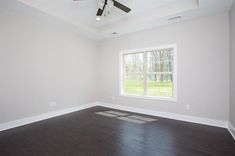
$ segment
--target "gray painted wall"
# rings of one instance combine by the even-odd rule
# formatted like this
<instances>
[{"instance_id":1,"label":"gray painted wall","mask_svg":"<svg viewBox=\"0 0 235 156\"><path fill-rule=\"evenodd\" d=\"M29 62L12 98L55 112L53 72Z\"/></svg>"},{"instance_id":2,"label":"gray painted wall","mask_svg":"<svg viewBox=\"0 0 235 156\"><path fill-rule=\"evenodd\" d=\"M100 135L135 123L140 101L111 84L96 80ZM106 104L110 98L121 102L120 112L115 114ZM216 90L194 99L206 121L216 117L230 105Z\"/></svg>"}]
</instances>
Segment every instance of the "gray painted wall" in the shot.
<instances>
[{"instance_id":1,"label":"gray painted wall","mask_svg":"<svg viewBox=\"0 0 235 156\"><path fill-rule=\"evenodd\" d=\"M235 127L235 96L235 4L234 4L230 13L230 51L231 49L230 58L230 120L231 124Z\"/></svg>"},{"instance_id":2,"label":"gray painted wall","mask_svg":"<svg viewBox=\"0 0 235 156\"><path fill-rule=\"evenodd\" d=\"M228 120L229 107L229 17L227 13L177 24L176 24L123 36L119 38L107 40L97 43L78 35L73 27L67 25L63 22L13 0L0 1L0 101L0 123L61 109L96 101L96 100L140 108L148 109L222 120ZM119 76L118 55L120 50L136 49L168 44L176 43L178 46L178 102L170 102L154 100L144 100L132 98L119 97ZM234 100L231 95L231 112L230 120L234 124ZM57 106L53 107L49 107L49 101L57 101ZM188 103L192 107L189 111L185 107ZM234 79L234 71L231 75L231 80ZM231 59L234 58L234 53L231 53ZM231 17L234 19L234 10ZM234 67L234 65L231 60L231 66ZM234 49L232 43L230 48ZM113 95L116 99L112 100ZM233 87L231 87L231 94Z\"/></svg>"},{"instance_id":3,"label":"gray painted wall","mask_svg":"<svg viewBox=\"0 0 235 156\"><path fill-rule=\"evenodd\" d=\"M106 102L139 108L189 115L214 119L228 121L229 107L229 24L229 17L228 13L218 15L209 17L171 25L135 33L114 39L103 41L99 43L99 75L100 84L99 86L100 100ZM171 102L155 100L148 100L123 97L119 97L119 51L124 50L137 49L162 45L171 44L175 42L178 46L178 102ZM185 109L187 104L191 106L190 110ZM112 100L113 96L115 96L116 100Z\"/></svg>"},{"instance_id":4,"label":"gray painted wall","mask_svg":"<svg viewBox=\"0 0 235 156\"><path fill-rule=\"evenodd\" d=\"M63 22L22 4L14 0L1 0L0 3L0 123L48 112L59 109L67 108L96 101L96 70L97 64L96 47L96 43L77 35L73 28L67 25ZM49 101L57 101L57 106L53 107L49 107Z\"/></svg>"}]
</instances>

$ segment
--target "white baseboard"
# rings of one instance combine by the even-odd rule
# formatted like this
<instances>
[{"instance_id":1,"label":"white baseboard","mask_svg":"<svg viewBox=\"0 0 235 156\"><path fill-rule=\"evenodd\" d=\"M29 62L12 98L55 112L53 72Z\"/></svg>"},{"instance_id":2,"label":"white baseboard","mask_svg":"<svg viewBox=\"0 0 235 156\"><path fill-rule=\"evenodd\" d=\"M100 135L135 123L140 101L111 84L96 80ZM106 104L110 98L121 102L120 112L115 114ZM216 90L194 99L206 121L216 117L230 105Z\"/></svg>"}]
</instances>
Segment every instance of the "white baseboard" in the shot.
<instances>
[{"instance_id":1,"label":"white baseboard","mask_svg":"<svg viewBox=\"0 0 235 156\"><path fill-rule=\"evenodd\" d=\"M234 139L235 141L235 129L231 123L228 123L228 129L230 133Z\"/></svg>"},{"instance_id":2,"label":"white baseboard","mask_svg":"<svg viewBox=\"0 0 235 156\"><path fill-rule=\"evenodd\" d=\"M96 106L96 103L92 103L88 104L80 105L78 106L61 110L51 112L38 115L37 116L29 117L17 120L4 123L0 124L0 131L1 131L17 127L32 123L47 119L58 116L70 113L81 110L92 107Z\"/></svg>"},{"instance_id":3,"label":"white baseboard","mask_svg":"<svg viewBox=\"0 0 235 156\"><path fill-rule=\"evenodd\" d=\"M227 122L225 121L216 120L212 119L198 117L192 116L183 115L171 113L165 112L155 111L144 109L131 107L120 105L107 103L101 102L97 102L97 105L100 106L116 109L132 112L149 115L155 116L172 119L177 120L184 121L201 124L218 127L225 128L227 128Z\"/></svg>"}]
</instances>

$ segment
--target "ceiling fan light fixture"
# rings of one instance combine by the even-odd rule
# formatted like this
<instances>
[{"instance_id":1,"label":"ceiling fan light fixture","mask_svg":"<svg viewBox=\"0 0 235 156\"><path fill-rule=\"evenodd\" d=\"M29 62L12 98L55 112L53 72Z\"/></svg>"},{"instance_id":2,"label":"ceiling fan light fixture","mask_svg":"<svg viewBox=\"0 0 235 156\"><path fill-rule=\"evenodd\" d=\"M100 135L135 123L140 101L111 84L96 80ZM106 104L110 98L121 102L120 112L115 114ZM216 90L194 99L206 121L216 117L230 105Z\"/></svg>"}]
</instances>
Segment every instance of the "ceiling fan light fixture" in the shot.
<instances>
[{"instance_id":1,"label":"ceiling fan light fixture","mask_svg":"<svg viewBox=\"0 0 235 156\"><path fill-rule=\"evenodd\" d=\"M100 16L96 16L96 20L99 21L101 20L101 17Z\"/></svg>"},{"instance_id":2,"label":"ceiling fan light fixture","mask_svg":"<svg viewBox=\"0 0 235 156\"><path fill-rule=\"evenodd\" d=\"M115 7L127 13L128 13L132 10L131 9L121 3L120 3L115 0L99 0L98 3L98 10L96 14L96 16L101 16L105 17L108 16L112 7ZM97 19L100 20L100 18Z\"/></svg>"}]
</instances>

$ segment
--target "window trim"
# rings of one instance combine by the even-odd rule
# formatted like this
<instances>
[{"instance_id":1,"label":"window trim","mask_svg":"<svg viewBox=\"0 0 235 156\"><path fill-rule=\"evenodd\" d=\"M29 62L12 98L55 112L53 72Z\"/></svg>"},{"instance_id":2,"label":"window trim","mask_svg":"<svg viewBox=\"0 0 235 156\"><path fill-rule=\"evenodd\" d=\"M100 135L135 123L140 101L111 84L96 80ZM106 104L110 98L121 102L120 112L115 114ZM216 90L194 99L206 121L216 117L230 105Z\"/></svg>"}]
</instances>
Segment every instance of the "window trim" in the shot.
<instances>
[{"instance_id":1,"label":"window trim","mask_svg":"<svg viewBox=\"0 0 235 156\"><path fill-rule=\"evenodd\" d=\"M169 44L167 45L160 46L154 47L144 48L140 49L128 50L123 50L119 52L119 96L123 97L132 98L144 99L151 100L169 101L173 102L177 102L177 44ZM174 57L173 58L174 61L173 66L174 64L173 73L173 96L171 97L151 96L143 95L132 95L126 94L123 90L123 55L125 54L136 53L140 52L153 51L157 49L165 49L167 48L173 48L173 53Z\"/></svg>"}]
</instances>

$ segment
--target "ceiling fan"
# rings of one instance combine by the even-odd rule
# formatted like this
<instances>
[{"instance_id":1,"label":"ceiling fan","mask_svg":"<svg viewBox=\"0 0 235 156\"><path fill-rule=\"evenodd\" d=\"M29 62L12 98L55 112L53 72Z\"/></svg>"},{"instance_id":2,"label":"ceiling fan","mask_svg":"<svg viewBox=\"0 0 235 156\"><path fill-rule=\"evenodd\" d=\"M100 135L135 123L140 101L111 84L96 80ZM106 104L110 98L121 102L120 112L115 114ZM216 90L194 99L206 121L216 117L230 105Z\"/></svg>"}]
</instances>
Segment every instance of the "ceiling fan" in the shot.
<instances>
[{"instance_id":1,"label":"ceiling fan","mask_svg":"<svg viewBox=\"0 0 235 156\"><path fill-rule=\"evenodd\" d=\"M132 10L130 8L120 3L115 0L99 0L98 3L99 7L97 12L96 15L96 20L101 20L101 16L104 16L102 15L107 16L109 14L110 8L114 6L119 9L127 13L128 13ZM75 1L82 1L80 0L72 0Z\"/></svg>"}]
</instances>

